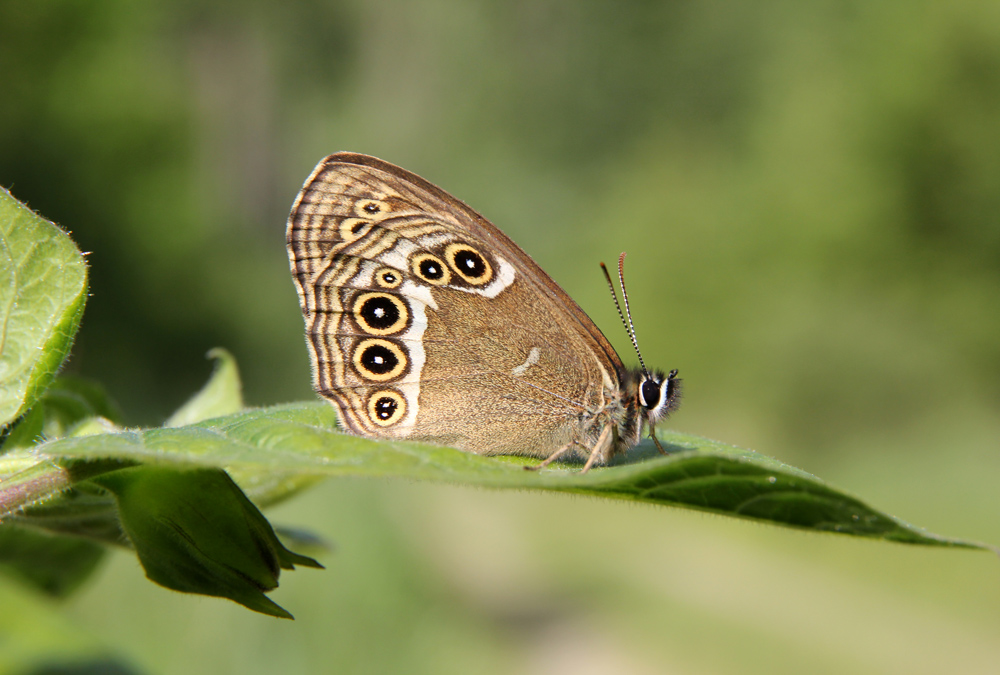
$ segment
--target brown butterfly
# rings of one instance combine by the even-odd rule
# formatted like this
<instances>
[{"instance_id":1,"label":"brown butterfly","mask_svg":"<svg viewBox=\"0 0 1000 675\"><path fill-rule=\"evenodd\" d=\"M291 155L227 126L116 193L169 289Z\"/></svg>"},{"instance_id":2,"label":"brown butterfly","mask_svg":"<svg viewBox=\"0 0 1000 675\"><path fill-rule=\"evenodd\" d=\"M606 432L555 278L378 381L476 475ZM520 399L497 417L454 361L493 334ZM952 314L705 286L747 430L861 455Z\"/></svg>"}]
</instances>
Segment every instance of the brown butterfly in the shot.
<instances>
[{"instance_id":1,"label":"brown butterfly","mask_svg":"<svg viewBox=\"0 0 1000 675\"><path fill-rule=\"evenodd\" d=\"M666 375L645 369L626 368L609 342L582 309L516 244L472 208L420 177L374 157L344 152L323 159L306 181L293 206L287 226L287 245L292 273L302 307L316 391L338 407L340 425L358 435L434 442L485 455L514 454L546 458L537 469L568 453L586 457L584 472L637 444L644 426L652 427L679 404L680 383L675 370ZM605 267L604 272L618 305L617 295ZM634 345L635 332L622 316ZM621 254L618 276L624 293Z\"/></svg>"}]
</instances>

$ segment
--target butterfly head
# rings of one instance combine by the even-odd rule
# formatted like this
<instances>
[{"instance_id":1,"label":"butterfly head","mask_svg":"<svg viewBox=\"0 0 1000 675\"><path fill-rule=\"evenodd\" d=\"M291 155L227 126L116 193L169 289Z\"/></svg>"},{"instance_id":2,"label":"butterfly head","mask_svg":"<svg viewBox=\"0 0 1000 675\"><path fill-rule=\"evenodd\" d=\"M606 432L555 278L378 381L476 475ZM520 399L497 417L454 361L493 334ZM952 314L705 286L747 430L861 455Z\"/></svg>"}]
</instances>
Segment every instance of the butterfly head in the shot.
<instances>
[{"instance_id":1,"label":"butterfly head","mask_svg":"<svg viewBox=\"0 0 1000 675\"><path fill-rule=\"evenodd\" d=\"M647 416L648 422L652 425L670 413L679 405L681 389L681 380L677 377L678 371L675 369L664 375L663 371L645 372L641 374L637 393L638 403Z\"/></svg>"},{"instance_id":2,"label":"butterfly head","mask_svg":"<svg viewBox=\"0 0 1000 675\"><path fill-rule=\"evenodd\" d=\"M628 406L635 404L640 410L640 414L645 413L645 419L640 422L638 415L630 416L633 423L628 428L635 434L633 443L638 442L639 433L644 423L650 426L650 435L660 452L666 454L655 435L655 424L679 406L681 380L677 378L678 370L672 370L666 375L661 371L649 371L645 367L635 334L628 302L627 292L625 288L623 264L626 253L621 253L618 264L618 274L625 310L623 314L613 282L603 262L601 266L612 294L616 307L637 354L641 369L629 371L631 382L638 384L634 390L630 386L623 388ZM625 432L624 437L630 437Z\"/></svg>"}]
</instances>

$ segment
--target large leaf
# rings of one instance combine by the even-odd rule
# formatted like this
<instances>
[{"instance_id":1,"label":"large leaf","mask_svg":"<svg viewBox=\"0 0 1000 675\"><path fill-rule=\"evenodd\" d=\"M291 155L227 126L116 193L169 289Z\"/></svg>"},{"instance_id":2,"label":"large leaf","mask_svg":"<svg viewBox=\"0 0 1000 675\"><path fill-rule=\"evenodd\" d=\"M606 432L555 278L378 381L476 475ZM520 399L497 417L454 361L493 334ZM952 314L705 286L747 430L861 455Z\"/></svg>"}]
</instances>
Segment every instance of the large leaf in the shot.
<instances>
[{"instance_id":1,"label":"large leaf","mask_svg":"<svg viewBox=\"0 0 1000 675\"><path fill-rule=\"evenodd\" d=\"M223 470L210 468L178 468L159 466L137 466L104 473L93 480L115 495L119 519L149 578L159 584L175 590L229 598L253 610L281 618L293 618L290 614L263 594L277 587L280 571L300 565L322 567L315 560L296 554L284 547L269 523Z\"/></svg>"},{"instance_id":2,"label":"large leaf","mask_svg":"<svg viewBox=\"0 0 1000 675\"><path fill-rule=\"evenodd\" d=\"M87 272L83 257L68 235L53 224L41 218L0 188L0 427L12 421L29 408L49 383L69 352L83 309L86 296Z\"/></svg>"},{"instance_id":3,"label":"large leaf","mask_svg":"<svg viewBox=\"0 0 1000 675\"><path fill-rule=\"evenodd\" d=\"M383 442L351 436L337 431L332 407L321 402L245 411L185 427L127 431L58 440L39 446L37 451L53 459L97 460L111 458L150 463L172 462L235 469L244 475L295 474L302 476L337 475L393 476L498 488L537 489L684 507L803 529L837 533L923 545L990 548L981 544L932 535L879 510L807 473L758 454L691 435L666 432L659 437L672 454L658 457L646 442L617 465L580 474L578 465L560 465L538 472L523 471L524 466L536 461L512 457L483 457L443 447L405 442ZM243 484L251 499L274 497ZM276 486L265 482L267 491Z\"/></svg>"}]
</instances>

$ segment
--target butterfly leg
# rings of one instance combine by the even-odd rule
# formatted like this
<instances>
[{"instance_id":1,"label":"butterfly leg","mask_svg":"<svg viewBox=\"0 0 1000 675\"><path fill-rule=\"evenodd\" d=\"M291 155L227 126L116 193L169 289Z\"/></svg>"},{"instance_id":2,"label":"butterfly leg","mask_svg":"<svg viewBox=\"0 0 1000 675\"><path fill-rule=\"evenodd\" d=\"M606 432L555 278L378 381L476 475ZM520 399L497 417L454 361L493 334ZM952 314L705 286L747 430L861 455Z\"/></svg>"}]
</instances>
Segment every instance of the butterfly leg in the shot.
<instances>
[{"instance_id":1,"label":"butterfly leg","mask_svg":"<svg viewBox=\"0 0 1000 675\"><path fill-rule=\"evenodd\" d=\"M654 442L660 454L666 455L668 454L663 448L655 434L655 429L653 424L651 422L650 427L650 437Z\"/></svg>"},{"instance_id":2,"label":"butterfly leg","mask_svg":"<svg viewBox=\"0 0 1000 675\"><path fill-rule=\"evenodd\" d=\"M538 464L533 466L523 466L525 470L537 471L547 466L570 450L575 445L582 445L577 441L573 441L561 447L544 460Z\"/></svg>"},{"instance_id":3,"label":"butterfly leg","mask_svg":"<svg viewBox=\"0 0 1000 675\"><path fill-rule=\"evenodd\" d=\"M602 431L590 454L588 459L580 473L583 474L589 471L599 456L604 452L607 441L612 429L612 424L607 424Z\"/></svg>"}]
</instances>

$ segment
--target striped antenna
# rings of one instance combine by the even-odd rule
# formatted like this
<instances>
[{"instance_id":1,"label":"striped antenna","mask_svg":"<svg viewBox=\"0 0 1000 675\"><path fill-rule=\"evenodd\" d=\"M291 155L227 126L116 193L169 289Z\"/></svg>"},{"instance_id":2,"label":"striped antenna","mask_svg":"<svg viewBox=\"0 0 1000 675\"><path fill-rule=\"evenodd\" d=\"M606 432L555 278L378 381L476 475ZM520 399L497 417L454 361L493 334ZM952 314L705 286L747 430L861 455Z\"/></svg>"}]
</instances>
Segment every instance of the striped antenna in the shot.
<instances>
[{"instance_id":1,"label":"striped antenna","mask_svg":"<svg viewBox=\"0 0 1000 675\"><path fill-rule=\"evenodd\" d=\"M614 301L620 317L628 333L638 357L639 362L644 376L648 379L649 373L644 364L638 345L631 317L625 285L623 270L623 265L626 254L624 251L619 258L618 266L619 278L625 309L625 313L623 313L618 299L616 290L614 286L609 273L604 263L600 263L608 284L613 296Z\"/></svg>"}]
</instances>

